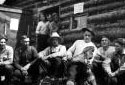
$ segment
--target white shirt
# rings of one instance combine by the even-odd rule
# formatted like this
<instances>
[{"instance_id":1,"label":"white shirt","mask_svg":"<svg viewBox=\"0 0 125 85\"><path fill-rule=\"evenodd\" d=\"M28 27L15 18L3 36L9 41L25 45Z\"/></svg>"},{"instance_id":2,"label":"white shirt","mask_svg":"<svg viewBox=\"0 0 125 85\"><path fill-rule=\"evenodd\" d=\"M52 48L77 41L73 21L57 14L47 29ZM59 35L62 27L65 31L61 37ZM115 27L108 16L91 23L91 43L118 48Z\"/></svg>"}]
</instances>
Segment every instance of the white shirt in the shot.
<instances>
[{"instance_id":1,"label":"white shirt","mask_svg":"<svg viewBox=\"0 0 125 85\"><path fill-rule=\"evenodd\" d=\"M115 47L111 46L109 46L107 50L104 50L103 47L98 48L98 55L99 55L104 58L111 58L112 55L115 51Z\"/></svg>"},{"instance_id":2,"label":"white shirt","mask_svg":"<svg viewBox=\"0 0 125 85\"><path fill-rule=\"evenodd\" d=\"M110 74L111 74L111 69L110 65L111 59L112 56L115 51L115 47L111 46L109 46L107 50L104 50L103 47L98 48L98 55L99 55L103 58L105 59L102 64L102 66L107 73Z\"/></svg>"},{"instance_id":3,"label":"white shirt","mask_svg":"<svg viewBox=\"0 0 125 85\"><path fill-rule=\"evenodd\" d=\"M41 34L48 35L49 33L49 25L48 27L49 22L45 22L42 21L38 22L38 24L36 30L36 34Z\"/></svg>"},{"instance_id":4,"label":"white shirt","mask_svg":"<svg viewBox=\"0 0 125 85\"><path fill-rule=\"evenodd\" d=\"M12 64L13 62L13 48L10 46L6 45L5 48L6 49L1 50L0 53L0 62L3 62L5 64Z\"/></svg>"},{"instance_id":5,"label":"white shirt","mask_svg":"<svg viewBox=\"0 0 125 85\"><path fill-rule=\"evenodd\" d=\"M86 43L84 40L76 40L75 43L68 49L67 54L68 55L68 58L72 58L74 57L77 56L83 53L83 51L86 47L88 47L88 46L93 46L94 47L94 53L93 53L93 56L96 56L97 53L97 49L95 45L93 42ZM76 57L77 59L76 60L80 60L81 58ZM94 59L94 57L93 58ZM74 60L75 60L75 59Z\"/></svg>"},{"instance_id":6,"label":"white shirt","mask_svg":"<svg viewBox=\"0 0 125 85\"><path fill-rule=\"evenodd\" d=\"M39 51L39 55L38 53L39 57L43 58L44 57L51 55L53 57L64 57L66 53L66 47L63 45L59 45L56 47L48 47L44 50L40 52Z\"/></svg>"}]
</instances>

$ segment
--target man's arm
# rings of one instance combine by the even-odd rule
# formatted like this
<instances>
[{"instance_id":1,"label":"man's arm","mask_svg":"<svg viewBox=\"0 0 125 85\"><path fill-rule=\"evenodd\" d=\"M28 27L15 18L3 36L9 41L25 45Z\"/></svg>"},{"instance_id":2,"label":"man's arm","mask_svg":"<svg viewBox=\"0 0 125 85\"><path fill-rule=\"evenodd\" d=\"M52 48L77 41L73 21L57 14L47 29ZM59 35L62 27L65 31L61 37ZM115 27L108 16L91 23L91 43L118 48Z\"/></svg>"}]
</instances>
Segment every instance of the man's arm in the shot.
<instances>
[{"instance_id":1,"label":"man's arm","mask_svg":"<svg viewBox=\"0 0 125 85\"><path fill-rule=\"evenodd\" d=\"M8 47L7 50L8 50L7 57L9 59L5 59L5 62L3 59L3 63L6 64L12 64L13 62L13 53L14 55L13 48L12 47Z\"/></svg>"},{"instance_id":2,"label":"man's arm","mask_svg":"<svg viewBox=\"0 0 125 85\"><path fill-rule=\"evenodd\" d=\"M14 53L14 64L16 68L21 70L22 67L19 63L20 58L20 54L19 49L16 49Z\"/></svg>"},{"instance_id":3,"label":"man's arm","mask_svg":"<svg viewBox=\"0 0 125 85\"><path fill-rule=\"evenodd\" d=\"M31 47L32 49L32 55L34 60L31 62L31 65L35 63L38 58L38 54L36 48L35 47Z\"/></svg>"},{"instance_id":4,"label":"man's arm","mask_svg":"<svg viewBox=\"0 0 125 85\"><path fill-rule=\"evenodd\" d=\"M112 73L110 63L111 63L111 59L109 58L105 60L102 64L102 66L105 72L109 75L113 74Z\"/></svg>"},{"instance_id":5,"label":"man's arm","mask_svg":"<svg viewBox=\"0 0 125 85\"><path fill-rule=\"evenodd\" d=\"M49 55L51 57L59 57L57 56L64 57L66 54L66 47L65 46L61 46L60 51Z\"/></svg>"},{"instance_id":6,"label":"man's arm","mask_svg":"<svg viewBox=\"0 0 125 85\"><path fill-rule=\"evenodd\" d=\"M39 34L40 28L41 26L39 21L37 25L36 32L34 33Z\"/></svg>"},{"instance_id":7,"label":"man's arm","mask_svg":"<svg viewBox=\"0 0 125 85\"><path fill-rule=\"evenodd\" d=\"M42 51L38 53L38 57L44 59L46 59L46 55L47 57L50 53L50 47L48 47Z\"/></svg>"},{"instance_id":8,"label":"man's arm","mask_svg":"<svg viewBox=\"0 0 125 85\"><path fill-rule=\"evenodd\" d=\"M118 74L120 72L125 71L125 54L122 54L122 56L124 63L118 68L120 69L118 69L114 72L114 76Z\"/></svg>"},{"instance_id":9,"label":"man's arm","mask_svg":"<svg viewBox=\"0 0 125 85\"><path fill-rule=\"evenodd\" d=\"M95 60L94 59L97 55L98 51L96 46L94 44L94 50L92 59L90 60L90 64L93 64L91 63Z\"/></svg>"},{"instance_id":10,"label":"man's arm","mask_svg":"<svg viewBox=\"0 0 125 85\"><path fill-rule=\"evenodd\" d=\"M30 62L23 67L27 70L28 70L30 66L34 64L38 59L37 49L36 51L35 47L31 47L31 49L30 49L32 53L32 56L34 60Z\"/></svg>"},{"instance_id":11,"label":"man's arm","mask_svg":"<svg viewBox=\"0 0 125 85\"><path fill-rule=\"evenodd\" d=\"M72 58L74 51L75 53L76 46L76 42L78 41L75 41L73 45L69 48L67 52L67 56L69 59Z\"/></svg>"}]
</instances>

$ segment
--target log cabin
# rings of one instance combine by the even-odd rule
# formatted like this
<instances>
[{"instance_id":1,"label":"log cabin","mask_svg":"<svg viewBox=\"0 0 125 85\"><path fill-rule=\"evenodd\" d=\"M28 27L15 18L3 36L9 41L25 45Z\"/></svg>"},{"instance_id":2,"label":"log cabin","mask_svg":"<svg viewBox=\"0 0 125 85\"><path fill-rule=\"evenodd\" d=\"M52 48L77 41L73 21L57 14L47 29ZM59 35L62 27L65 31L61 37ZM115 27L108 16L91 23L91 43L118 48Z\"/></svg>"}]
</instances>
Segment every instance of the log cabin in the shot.
<instances>
[{"instance_id":1,"label":"log cabin","mask_svg":"<svg viewBox=\"0 0 125 85\"><path fill-rule=\"evenodd\" d=\"M38 15L41 10L47 14L51 14L55 12L59 14L60 19L61 23L60 34L63 36L64 40L64 44L68 47L70 47L73 42L77 39L82 39L82 35L81 28L88 27L92 28L96 35L96 37L94 40L94 42L99 43L100 41L99 39L101 35L108 35L112 37L114 39L118 37L125 37L125 22L124 24L125 18L125 1L123 0L9 0L7 1L3 4L12 7L17 7L21 8L23 13L22 13L21 17L20 22L18 33L19 33L18 36L22 35L23 34L28 34L31 38L34 44L35 42L35 31L38 20ZM83 12L75 14L74 15L74 10L75 4L79 4L77 3L84 3L83 6Z\"/></svg>"}]
</instances>

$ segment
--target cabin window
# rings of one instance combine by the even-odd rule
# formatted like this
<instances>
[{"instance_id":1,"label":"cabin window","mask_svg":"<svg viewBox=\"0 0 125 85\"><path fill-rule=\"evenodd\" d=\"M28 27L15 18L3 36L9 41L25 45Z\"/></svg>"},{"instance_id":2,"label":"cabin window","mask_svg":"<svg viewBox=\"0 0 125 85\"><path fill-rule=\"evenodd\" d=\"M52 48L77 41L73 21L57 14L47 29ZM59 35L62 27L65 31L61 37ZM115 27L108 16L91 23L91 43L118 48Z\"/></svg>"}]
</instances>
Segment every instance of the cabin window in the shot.
<instances>
[{"instance_id":1,"label":"cabin window","mask_svg":"<svg viewBox=\"0 0 125 85\"><path fill-rule=\"evenodd\" d=\"M73 16L71 21L72 25L70 29L73 30L80 30L80 29L88 27L87 26L87 16L83 15L81 16Z\"/></svg>"}]
</instances>

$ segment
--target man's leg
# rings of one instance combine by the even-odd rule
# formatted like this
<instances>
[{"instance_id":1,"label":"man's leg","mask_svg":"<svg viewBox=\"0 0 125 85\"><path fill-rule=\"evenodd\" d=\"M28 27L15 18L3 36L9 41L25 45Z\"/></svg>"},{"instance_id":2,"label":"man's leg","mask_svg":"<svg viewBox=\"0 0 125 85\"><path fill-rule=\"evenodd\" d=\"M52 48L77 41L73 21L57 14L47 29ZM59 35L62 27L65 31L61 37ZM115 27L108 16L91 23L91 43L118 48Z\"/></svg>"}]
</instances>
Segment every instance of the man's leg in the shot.
<instances>
[{"instance_id":1,"label":"man's leg","mask_svg":"<svg viewBox=\"0 0 125 85\"><path fill-rule=\"evenodd\" d=\"M118 85L125 85L125 71L124 70L120 72L119 73L117 76L118 81Z\"/></svg>"},{"instance_id":2,"label":"man's leg","mask_svg":"<svg viewBox=\"0 0 125 85\"><path fill-rule=\"evenodd\" d=\"M62 63L61 58L53 58L50 60L51 66L51 70L53 71L52 74L53 72L53 76L58 77L60 77L60 73L62 69L60 69L61 63L61 61Z\"/></svg>"},{"instance_id":3,"label":"man's leg","mask_svg":"<svg viewBox=\"0 0 125 85\"><path fill-rule=\"evenodd\" d=\"M4 74L4 66L2 64L0 67L0 85L2 85L3 84L1 76L2 77Z\"/></svg>"},{"instance_id":4,"label":"man's leg","mask_svg":"<svg viewBox=\"0 0 125 85\"><path fill-rule=\"evenodd\" d=\"M13 74L13 78L14 77L20 80L20 81L24 81L24 77L22 73L19 69L16 69Z\"/></svg>"},{"instance_id":5,"label":"man's leg","mask_svg":"<svg viewBox=\"0 0 125 85\"><path fill-rule=\"evenodd\" d=\"M107 85L119 85L118 82L117 78L115 77L108 77L107 80Z\"/></svg>"},{"instance_id":6,"label":"man's leg","mask_svg":"<svg viewBox=\"0 0 125 85\"><path fill-rule=\"evenodd\" d=\"M4 69L5 79L6 84L7 83L11 82L12 75L13 73L13 69L14 69L12 65L5 65Z\"/></svg>"},{"instance_id":7,"label":"man's leg","mask_svg":"<svg viewBox=\"0 0 125 85\"><path fill-rule=\"evenodd\" d=\"M32 64L28 70L29 77L30 75L31 77L31 78L33 81L33 83L38 83L40 79L42 79L47 75L48 65L46 62L40 59L38 59L33 65Z\"/></svg>"}]
</instances>

